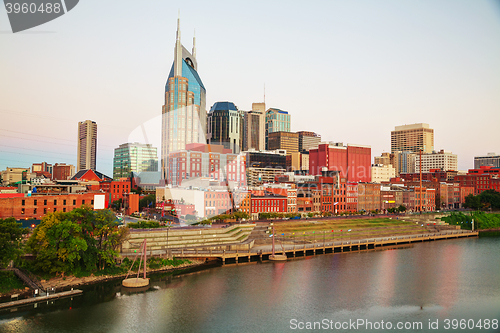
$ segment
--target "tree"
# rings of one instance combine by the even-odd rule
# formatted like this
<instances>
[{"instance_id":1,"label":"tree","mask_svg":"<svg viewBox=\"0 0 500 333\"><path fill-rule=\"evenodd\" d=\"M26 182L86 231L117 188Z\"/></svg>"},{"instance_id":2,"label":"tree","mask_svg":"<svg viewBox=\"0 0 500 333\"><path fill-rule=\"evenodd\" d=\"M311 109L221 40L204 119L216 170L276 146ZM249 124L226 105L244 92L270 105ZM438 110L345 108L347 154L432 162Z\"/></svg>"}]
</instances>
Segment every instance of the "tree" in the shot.
<instances>
[{"instance_id":1,"label":"tree","mask_svg":"<svg viewBox=\"0 0 500 333\"><path fill-rule=\"evenodd\" d=\"M0 219L0 268L7 266L10 261L17 259L21 252L21 242L23 233L27 233L27 230L24 230L21 223L17 223L15 219L11 217L6 219Z\"/></svg>"},{"instance_id":2,"label":"tree","mask_svg":"<svg viewBox=\"0 0 500 333\"><path fill-rule=\"evenodd\" d=\"M483 192L479 194L479 199L482 204L483 204L484 208L499 209L500 209L500 193L494 190L490 189L490 190L483 191Z\"/></svg>"},{"instance_id":3,"label":"tree","mask_svg":"<svg viewBox=\"0 0 500 333\"><path fill-rule=\"evenodd\" d=\"M27 243L27 247L36 258L34 261L34 268L39 271L52 274L65 273L69 273L73 271L78 261L81 257L81 251L87 250L87 243L80 234L81 228L79 224L68 219L66 213L58 212L54 212L46 215L40 224L34 231Z\"/></svg>"},{"instance_id":4,"label":"tree","mask_svg":"<svg viewBox=\"0 0 500 333\"><path fill-rule=\"evenodd\" d=\"M154 194L150 194L145 197L139 200L139 209L141 210L144 208L152 206L155 206L156 202L156 195Z\"/></svg>"},{"instance_id":5,"label":"tree","mask_svg":"<svg viewBox=\"0 0 500 333\"><path fill-rule=\"evenodd\" d=\"M115 216L113 212L109 210L99 210L94 213L94 236L96 241L99 269L103 269L106 266L114 264L114 260L118 253L116 251L119 245L122 243L126 236L128 229L118 229L118 224L115 220Z\"/></svg>"},{"instance_id":6,"label":"tree","mask_svg":"<svg viewBox=\"0 0 500 333\"><path fill-rule=\"evenodd\" d=\"M118 210L122 207L122 204L123 200L121 197L120 199L113 201L112 205L111 206L113 209Z\"/></svg>"},{"instance_id":7,"label":"tree","mask_svg":"<svg viewBox=\"0 0 500 333\"><path fill-rule=\"evenodd\" d=\"M470 208L476 210L482 209L481 208L482 206L481 201L479 196L475 196L471 194L470 193L467 197L466 195L465 201L463 206L466 208Z\"/></svg>"},{"instance_id":8,"label":"tree","mask_svg":"<svg viewBox=\"0 0 500 333\"><path fill-rule=\"evenodd\" d=\"M405 206L401 204L397 209L398 211L402 213L403 212L405 212L407 210L406 206Z\"/></svg>"},{"instance_id":9,"label":"tree","mask_svg":"<svg viewBox=\"0 0 500 333\"><path fill-rule=\"evenodd\" d=\"M46 214L41 223L34 231L27 243L28 248L35 257L33 263L35 270L49 274L68 273L85 270L91 271L112 265L117 254L117 249L127 235L128 228L119 229L113 212L109 210L94 211L89 206L75 209L68 213L58 212Z\"/></svg>"}]
</instances>

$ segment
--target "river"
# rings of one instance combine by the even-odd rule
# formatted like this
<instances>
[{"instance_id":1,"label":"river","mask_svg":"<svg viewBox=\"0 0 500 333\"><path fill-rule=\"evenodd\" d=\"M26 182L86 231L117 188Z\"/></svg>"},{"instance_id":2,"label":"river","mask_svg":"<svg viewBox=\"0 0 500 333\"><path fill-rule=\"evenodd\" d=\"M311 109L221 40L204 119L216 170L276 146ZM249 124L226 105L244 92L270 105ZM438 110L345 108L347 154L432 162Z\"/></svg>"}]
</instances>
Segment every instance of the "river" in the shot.
<instances>
[{"instance_id":1,"label":"river","mask_svg":"<svg viewBox=\"0 0 500 333\"><path fill-rule=\"evenodd\" d=\"M315 327L317 331L358 332L384 332L389 328L396 332L450 332L455 327L466 327L463 332L493 332L500 331L497 325L500 318L500 237L481 237L469 239L444 240L416 244L400 248L361 252L327 254L295 259L284 263L262 262L209 267L182 275L160 274L152 276L151 288L144 292L131 293L121 288L119 280L85 287L83 296L20 308L13 312L0 312L0 332L256 332L279 332L308 331Z\"/></svg>"}]
</instances>

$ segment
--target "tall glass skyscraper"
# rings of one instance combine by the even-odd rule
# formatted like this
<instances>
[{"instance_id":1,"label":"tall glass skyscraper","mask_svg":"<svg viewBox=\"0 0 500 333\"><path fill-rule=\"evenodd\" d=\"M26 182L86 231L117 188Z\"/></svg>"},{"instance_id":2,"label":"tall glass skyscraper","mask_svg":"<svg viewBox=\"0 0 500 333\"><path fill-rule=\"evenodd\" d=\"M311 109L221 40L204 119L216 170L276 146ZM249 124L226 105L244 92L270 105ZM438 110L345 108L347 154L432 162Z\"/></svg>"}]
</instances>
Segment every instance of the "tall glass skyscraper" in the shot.
<instances>
[{"instance_id":1,"label":"tall glass skyscraper","mask_svg":"<svg viewBox=\"0 0 500 333\"><path fill-rule=\"evenodd\" d=\"M243 142L243 135L244 123L243 112L238 110L234 103L230 102L216 102L211 108L208 114L208 142L211 144L223 145L224 148L231 149L233 153L241 153Z\"/></svg>"},{"instance_id":2,"label":"tall glass skyscraper","mask_svg":"<svg viewBox=\"0 0 500 333\"><path fill-rule=\"evenodd\" d=\"M266 144L266 149L269 149L268 144L268 138L270 133L277 132L290 132L290 116L287 111L282 110L274 108L271 108L266 111L266 122L265 126Z\"/></svg>"},{"instance_id":3,"label":"tall glass skyscraper","mask_svg":"<svg viewBox=\"0 0 500 333\"><path fill-rule=\"evenodd\" d=\"M113 179L118 179L122 177L129 177L131 172L140 173L146 171L158 171L158 165L157 148L152 146L151 144L143 144L135 142L136 143L128 143L122 144L114 150L113 171Z\"/></svg>"},{"instance_id":4,"label":"tall glass skyscraper","mask_svg":"<svg viewBox=\"0 0 500 333\"><path fill-rule=\"evenodd\" d=\"M180 20L178 20L176 42L174 50L174 61L165 86L165 101L162 111L162 128L161 167L162 179L168 179L168 154L172 152L185 149L186 145L192 143L206 143L205 135L206 131L206 121L207 117L206 108L206 90L198 74L197 69L195 42L195 38L193 36L193 46L191 54L181 43Z\"/></svg>"}]
</instances>

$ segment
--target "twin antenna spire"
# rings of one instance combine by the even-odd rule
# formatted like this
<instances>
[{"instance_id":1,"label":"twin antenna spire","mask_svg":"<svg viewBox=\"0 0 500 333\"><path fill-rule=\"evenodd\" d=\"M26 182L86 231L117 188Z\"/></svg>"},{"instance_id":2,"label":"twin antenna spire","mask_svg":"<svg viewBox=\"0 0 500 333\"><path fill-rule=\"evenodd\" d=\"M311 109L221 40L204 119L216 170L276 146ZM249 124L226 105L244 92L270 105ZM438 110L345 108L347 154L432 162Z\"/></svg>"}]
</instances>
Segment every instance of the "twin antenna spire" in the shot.
<instances>
[{"instance_id":1,"label":"twin antenna spire","mask_svg":"<svg viewBox=\"0 0 500 333\"><path fill-rule=\"evenodd\" d=\"M181 37L180 24L180 9L178 13L177 27L176 40L180 42ZM193 38L192 55L195 59L196 57L196 50L195 41L196 43L195 36L195 29L194 31Z\"/></svg>"}]
</instances>

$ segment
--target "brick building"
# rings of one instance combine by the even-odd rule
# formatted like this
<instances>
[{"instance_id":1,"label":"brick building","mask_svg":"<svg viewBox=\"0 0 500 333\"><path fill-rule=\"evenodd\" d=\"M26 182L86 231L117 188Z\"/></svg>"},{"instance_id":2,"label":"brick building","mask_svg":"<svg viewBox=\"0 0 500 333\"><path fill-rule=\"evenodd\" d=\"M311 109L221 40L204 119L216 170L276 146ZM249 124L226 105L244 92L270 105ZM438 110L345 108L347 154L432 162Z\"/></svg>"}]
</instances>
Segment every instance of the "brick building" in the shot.
<instances>
[{"instance_id":1,"label":"brick building","mask_svg":"<svg viewBox=\"0 0 500 333\"><path fill-rule=\"evenodd\" d=\"M358 211L364 211L368 212L373 211L380 211L381 207L380 193L381 185L374 183L358 183Z\"/></svg>"},{"instance_id":2,"label":"brick building","mask_svg":"<svg viewBox=\"0 0 500 333\"><path fill-rule=\"evenodd\" d=\"M79 194L46 195L5 198L0 198L0 218L4 218L13 217L17 219L30 219L28 218L40 219L48 213L57 211L68 212L83 205L94 206L95 195L102 195L104 194L88 193L83 193Z\"/></svg>"},{"instance_id":3,"label":"brick building","mask_svg":"<svg viewBox=\"0 0 500 333\"><path fill-rule=\"evenodd\" d=\"M339 171L341 177L351 182L371 182L371 150L370 146L350 145L345 146L341 143L320 143L318 149L309 149L309 173L313 175L318 175L325 171Z\"/></svg>"},{"instance_id":4,"label":"brick building","mask_svg":"<svg viewBox=\"0 0 500 333\"><path fill-rule=\"evenodd\" d=\"M288 210L287 205L288 198L285 196L276 195L268 196L270 195L259 196L251 195L251 211L252 217L259 213L266 212L287 213Z\"/></svg>"}]
</instances>

